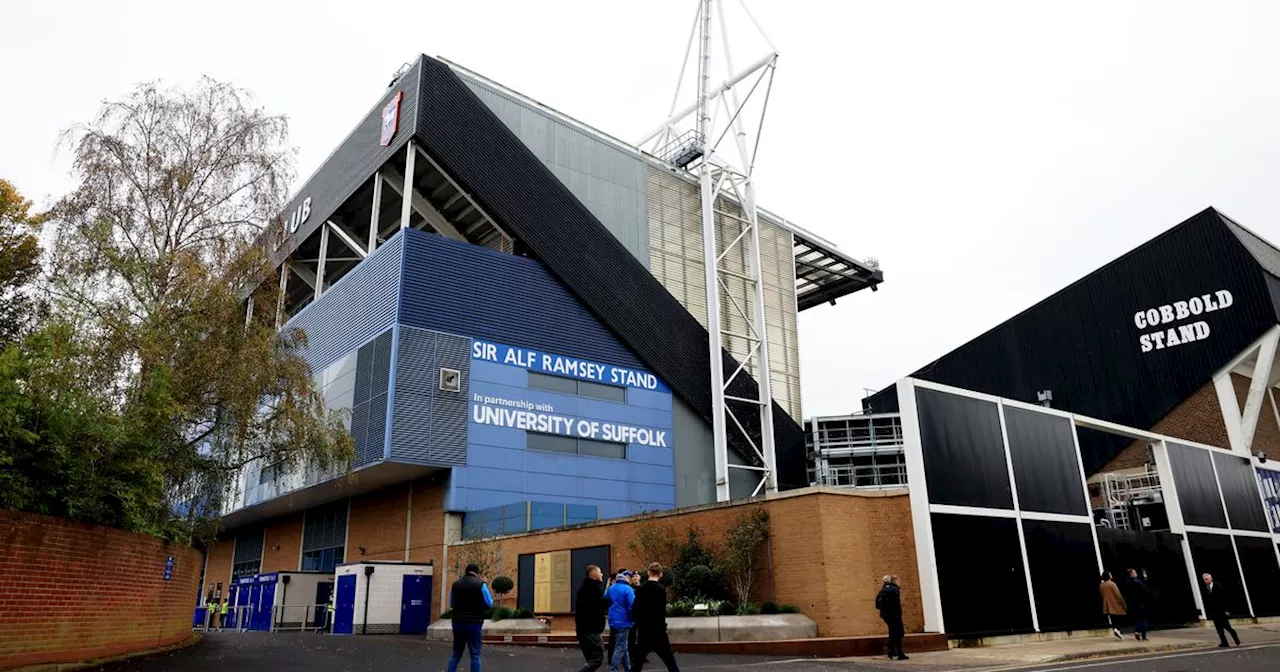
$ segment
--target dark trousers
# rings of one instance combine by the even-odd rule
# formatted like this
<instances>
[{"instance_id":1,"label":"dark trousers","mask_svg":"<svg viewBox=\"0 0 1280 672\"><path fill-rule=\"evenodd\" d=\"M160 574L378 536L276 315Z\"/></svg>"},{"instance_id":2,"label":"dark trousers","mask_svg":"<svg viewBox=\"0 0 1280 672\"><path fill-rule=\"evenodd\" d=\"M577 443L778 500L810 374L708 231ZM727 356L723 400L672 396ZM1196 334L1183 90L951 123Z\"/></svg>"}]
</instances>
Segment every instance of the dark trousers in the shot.
<instances>
[{"instance_id":1,"label":"dark trousers","mask_svg":"<svg viewBox=\"0 0 1280 672\"><path fill-rule=\"evenodd\" d=\"M892 619L884 619L888 629L888 650L887 655L891 658L905 655L903 648L903 641L905 634L905 630L904 625L900 617Z\"/></svg>"},{"instance_id":2,"label":"dark trousers","mask_svg":"<svg viewBox=\"0 0 1280 672\"><path fill-rule=\"evenodd\" d=\"M482 624L462 624L454 622L452 626L453 638L453 652L448 667L448 672L457 672L463 653L464 649L470 649L470 672L480 672L481 668Z\"/></svg>"},{"instance_id":3,"label":"dark trousers","mask_svg":"<svg viewBox=\"0 0 1280 672\"><path fill-rule=\"evenodd\" d=\"M632 672L641 672L644 666L647 655L652 652L657 655L664 664L669 672L679 672L679 668L674 656L668 634L664 629L659 632L651 632L644 630L639 632L637 650L632 656L633 663Z\"/></svg>"},{"instance_id":4,"label":"dark trousers","mask_svg":"<svg viewBox=\"0 0 1280 672\"><path fill-rule=\"evenodd\" d=\"M604 654L601 633L585 633L579 632L577 636L580 648L586 662L579 670L579 672L594 672L602 666L604 659Z\"/></svg>"},{"instance_id":5,"label":"dark trousers","mask_svg":"<svg viewBox=\"0 0 1280 672\"><path fill-rule=\"evenodd\" d=\"M1133 623L1135 634L1144 638L1149 630L1146 611L1145 607L1137 607L1131 611L1130 615Z\"/></svg>"},{"instance_id":6,"label":"dark trousers","mask_svg":"<svg viewBox=\"0 0 1280 672\"><path fill-rule=\"evenodd\" d=\"M1220 640L1221 645L1227 645L1228 641L1226 637L1225 633L1229 633L1237 646L1241 643L1238 635L1231 625L1228 617L1224 615L1220 615L1213 618L1213 623Z\"/></svg>"}]
</instances>

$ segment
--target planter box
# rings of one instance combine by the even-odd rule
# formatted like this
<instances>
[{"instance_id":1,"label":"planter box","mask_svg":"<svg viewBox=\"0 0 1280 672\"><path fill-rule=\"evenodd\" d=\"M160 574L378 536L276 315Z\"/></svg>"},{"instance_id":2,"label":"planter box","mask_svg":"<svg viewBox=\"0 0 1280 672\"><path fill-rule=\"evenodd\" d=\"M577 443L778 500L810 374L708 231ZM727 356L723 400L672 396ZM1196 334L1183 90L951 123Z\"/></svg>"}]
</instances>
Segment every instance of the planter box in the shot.
<instances>
[{"instance_id":1,"label":"planter box","mask_svg":"<svg viewBox=\"0 0 1280 672\"><path fill-rule=\"evenodd\" d=\"M700 617L673 617L667 619L669 636L673 643L771 641L817 638L817 624L804 614L777 614L772 615Z\"/></svg>"},{"instance_id":2,"label":"planter box","mask_svg":"<svg viewBox=\"0 0 1280 672\"><path fill-rule=\"evenodd\" d=\"M482 630L485 636L533 635L544 635L550 633L550 625L534 618L513 619L497 621L485 620ZM428 627L427 638L432 640L447 641L452 641L452 623L450 619L438 619Z\"/></svg>"}]
</instances>

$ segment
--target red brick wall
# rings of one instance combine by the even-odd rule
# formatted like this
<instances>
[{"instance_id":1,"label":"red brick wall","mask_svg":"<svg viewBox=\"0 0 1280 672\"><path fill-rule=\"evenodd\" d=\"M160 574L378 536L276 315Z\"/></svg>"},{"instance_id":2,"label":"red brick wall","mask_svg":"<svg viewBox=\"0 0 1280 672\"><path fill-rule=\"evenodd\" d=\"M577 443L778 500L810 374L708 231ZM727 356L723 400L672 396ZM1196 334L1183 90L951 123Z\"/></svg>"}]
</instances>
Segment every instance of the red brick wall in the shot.
<instances>
[{"instance_id":1,"label":"red brick wall","mask_svg":"<svg viewBox=\"0 0 1280 672\"><path fill-rule=\"evenodd\" d=\"M445 527L443 507L445 491L443 475L416 480L413 485L412 512L409 541L410 550L409 561L415 563L433 563L436 573L433 577L431 599L431 616L433 620L440 614L441 585L444 578L441 568L444 554L444 531Z\"/></svg>"},{"instance_id":2,"label":"red brick wall","mask_svg":"<svg viewBox=\"0 0 1280 672\"><path fill-rule=\"evenodd\" d=\"M345 557L347 562L356 562L364 560L401 561L405 558L406 521L408 514L409 483L403 483L352 498L348 520L348 537ZM363 554L359 550L362 546L365 550Z\"/></svg>"},{"instance_id":3,"label":"red brick wall","mask_svg":"<svg viewBox=\"0 0 1280 672\"><path fill-rule=\"evenodd\" d=\"M201 553L187 546L144 535L43 516L0 510L0 669L47 663L72 662L155 648L180 642L190 636L203 560ZM175 557L171 580L162 580L167 557Z\"/></svg>"},{"instance_id":4,"label":"red brick wall","mask_svg":"<svg viewBox=\"0 0 1280 672\"><path fill-rule=\"evenodd\" d=\"M265 573L280 571L299 571L303 530L303 513L296 513L272 520L266 524L264 539L264 549L260 572Z\"/></svg>"},{"instance_id":5,"label":"red brick wall","mask_svg":"<svg viewBox=\"0 0 1280 672\"><path fill-rule=\"evenodd\" d=\"M742 502L688 508L643 519L669 526L679 539L691 525L700 528L708 541L719 543L725 530L748 507L759 505L770 511L770 555L756 590L758 599L797 606L817 623L820 637L882 634L885 629L874 608L874 598L884 574L898 574L903 588L904 622L909 632L923 630L923 615L918 585L909 500L905 492L873 493L812 489L784 494L759 504ZM500 549L504 572L517 580L518 555L609 544L611 567L641 567L649 561L635 556L627 544L636 538L637 519L630 518L562 530L515 535L482 542ZM437 580L444 585L452 581L452 558L466 542L451 545L449 567L437 567ZM518 588L508 598L517 598Z\"/></svg>"}]
</instances>

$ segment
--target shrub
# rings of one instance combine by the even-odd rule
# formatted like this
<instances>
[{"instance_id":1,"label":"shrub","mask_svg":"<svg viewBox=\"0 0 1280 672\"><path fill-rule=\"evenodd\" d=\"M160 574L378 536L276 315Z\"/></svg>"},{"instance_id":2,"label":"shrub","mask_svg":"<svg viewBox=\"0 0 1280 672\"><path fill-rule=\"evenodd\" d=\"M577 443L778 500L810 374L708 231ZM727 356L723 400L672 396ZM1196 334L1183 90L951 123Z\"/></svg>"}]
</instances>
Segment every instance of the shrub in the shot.
<instances>
[{"instance_id":1,"label":"shrub","mask_svg":"<svg viewBox=\"0 0 1280 672\"><path fill-rule=\"evenodd\" d=\"M703 541L702 533L697 527L690 527L687 531L686 540L678 546L675 560L670 568L670 585L678 596L722 599L727 596L718 566L718 561L710 546ZM699 566L707 569L708 574L694 568ZM694 572L694 576L690 576L690 572Z\"/></svg>"},{"instance_id":2,"label":"shrub","mask_svg":"<svg viewBox=\"0 0 1280 672\"><path fill-rule=\"evenodd\" d=\"M506 595L514 589L514 582L510 577L504 576L497 576L491 583L492 591L501 597Z\"/></svg>"},{"instance_id":3,"label":"shrub","mask_svg":"<svg viewBox=\"0 0 1280 672\"><path fill-rule=\"evenodd\" d=\"M492 609L492 615L488 617L494 621L500 621L508 618L512 618L515 614L515 610L500 606Z\"/></svg>"},{"instance_id":4,"label":"shrub","mask_svg":"<svg viewBox=\"0 0 1280 672\"><path fill-rule=\"evenodd\" d=\"M714 612L708 615L727 616L737 614L737 606L732 601L726 600L721 600L719 601L715 601L717 606L715 607Z\"/></svg>"},{"instance_id":5,"label":"shrub","mask_svg":"<svg viewBox=\"0 0 1280 672\"><path fill-rule=\"evenodd\" d=\"M750 615L757 615L761 613L761 610L760 606L750 602L744 602L738 605L737 614L745 616Z\"/></svg>"},{"instance_id":6,"label":"shrub","mask_svg":"<svg viewBox=\"0 0 1280 672\"><path fill-rule=\"evenodd\" d=\"M533 612L529 609L525 608L519 608L514 611L513 618L520 619L525 619L534 618Z\"/></svg>"},{"instance_id":7,"label":"shrub","mask_svg":"<svg viewBox=\"0 0 1280 672\"><path fill-rule=\"evenodd\" d=\"M760 606L760 614L770 615L779 613L777 604L771 601L766 601Z\"/></svg>"},{"instance_id":8,"label":"shrub","mask_svg":"<svg viewBox=\"0 0 1280 672\"><path fill-rule=\"evenodd\" d=\"M778 613L783 614L789 614L802 613L800 609L794 605L784 604L778 607Z\"/></svg>"},{"instance_id":9,"label":"shrub","mask_svg":"<svg viewBox=\"0 0 1280 672\"><path fill-rule=\"evenodd\" d=\"M721 567L735 599L741 604L748 602L760 569L760 563L769 539L769 519L767 511L762 508L756 508L748 513L740 514L735 523L726 530L723 548Z\"/></svg>"},{"instance_id":10,"label":"shrub","mask_svg":"<svg viewBox=\"0 0 1280 672\"><path fill-rule=\"evenodd\" d=\"M688 567L682 574L677 591L680 595L688 597L697 597L705 599L712 599L723 593L720 581L713 570L707 565L698 564Z\"/></svg>"},{"instance_id":11,"label":"shrub","mask_svg":"<svg viewBox=\"0 0 1280 672\"><path fill-rule=\"evenodd\" d=\"M452 610L446 610L440 614L440 619L452 619Z\"/></svg>"},{"instance_id":12,"label":"shrub","mask_svg":"<svg viewBox=\"0 0 1280 672\"><path fill-rule=\"evenodd\" d=\"M693 601L686 598L682 598L667 604L667 615L670 617L687 617L693 615Z\"/></svg>"}]
</instances>

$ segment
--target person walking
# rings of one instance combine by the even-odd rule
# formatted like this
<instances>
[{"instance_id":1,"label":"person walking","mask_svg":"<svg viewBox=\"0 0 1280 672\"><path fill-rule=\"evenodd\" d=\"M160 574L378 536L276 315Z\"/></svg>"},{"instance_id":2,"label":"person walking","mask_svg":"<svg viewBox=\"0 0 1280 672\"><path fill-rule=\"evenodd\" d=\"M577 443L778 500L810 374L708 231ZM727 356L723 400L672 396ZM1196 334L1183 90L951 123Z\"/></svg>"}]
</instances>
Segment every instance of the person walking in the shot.
<instances>
[{"instance_id":1,"label":"person walking","mask_svg":"<svg viewBox=\"0 0 1280 672\"><path fill-rule=\"evenodd\" d=\"M326 607L326 613L324 630L331 633L334 623L336 610L335 597L336 591L330 588L330 593Z\"/></svg>"},{"instance_id":2,"label":"person walking","mask_svg":"<svg viewBox=\"0 0 1280 672\"><path fill-rule=\"evenodd\" d=\"M1229 632L1237 647L1240 646L1240 638L1230 623L1230 615L1227 602L1228 598L1223 587L1214 580L1211 574L1205 572L1202 576L1203 587L1202 592L1203 603L1206 615L1213 623L1220 640L1219 647L1225 648L1229 646L1225 634Z\"/></svg>"},{"instance_id":3,"label":"person walking","mask_svg":"<svg viewBox=\"0 0 1280 672\"><path fill-rule=\"evenodd\" d=\"M216 627L217 597L216 599L212 593L207 596L205 605L206 613L205 632L210 631Z\"/></svg>"},{"instance_id":4,"label":"person walking","mask_svg":"<svg viewBox=\"0 0 1280 672\"><path fill-rule=\"evenodd\" d=\"M653 652L661 659L669 672L679 672L679 668L674 656L667 631L666 614L667 595L665 586L661 582L663 575L663 567L659 562L653 562L648 567L647 574L648 580L637 589L633 609L633 618L638 636L633 672L641 672L645 664L648 653Z\"/></svg>"},{"instance_id":5,"label":"person walking","mask_svg":"<svg viewBox=\"0 0 1280 672\"><path fill-rule=\"evenodd\" d=\"M226 625L228 618L228 613L230 605L230 598L229 595L223 599L220 606L220 614L218 627L218 631L221 632Z\"/></svg>"},{"instance_id":6,"label":"person walking","mask_svg":"<svg viewBox=\"0 0 1280 672\"><path fill-rule=\"evenodd\" d=\"M905 630L902 618L901 598L897 575L887 575L882 578L882 587L875 600L875 605L887 627L888 633L888 659L909 660L903 649L903 642Z\"/></svg>"},{"instance_id":7,"label":"person walking","mask_svg":"<svg viewBox=\"0 0 1280 672\"><path fill-rule=\"evenodd\" d=\"M579 645L586 662L578 672L594 672L600 668L604 661L604 652L601 635L604 628L607 606L604 600L604 592L601 568L595 565L589 565L586 569L586 574L576 596L575 613L575 628Z\"/></svg>"},{"instance_id":8,"label":"person walking","mask_svg":"<svg viewBox=\"0 0 1280 672\"><path fill-rule=\"evenodd\" d=\"M457 672L464 649L470 649L470 672L480 672L482 663L481 659L482 633L486 610L493 606L493 599L488 586L479 575L479 567L474 562L466 566L464 576L453 583L450 594L450 605L452 612L453 652L447 668L448 672Z\"/></svg>"},{"instance_id":9,"label":"person walking","mask_svg":"<svg viewBox=\"0 0 1280 672\"><path fill-rule=\"evenodd\" d=\"M1124 583L1122 593L1125 597L1127 609L1134 625L1134 635L1136 640L1144 641L1148 639L1148 631L1147 612L1150 601L1150 593L1145 583L1140 577L1137 570L1130 568L1128 572L1128 578Z\"/></svg>"},{"instance_id":10,"label":"person walking","mask_svg":"<svg viewBox=\"0 0 1280 672\"><path fill-rule=\"evenodd\" d=\"M618 574L617 579L605 594L609 601L608 618L610 630L610 640L614 647L610 662L609 672L617 672L620 668L626 672L631 670L629 651L629 635L634 625L632 612L634 601L634 591L629 582L630 572Z\"/></svg>"},{"instance_id":11,"label":"person walking","mask_svg":"<svg viewBox=\"0 0 1280 672\"><path fill-rule=\"evenodd\" d=\"M1104 571L1100 578L1100 593L1103 605L1103 611L1112 630L1112 634L1118 639L1124 639L1119 627L1121 618L1126 615L1126 604L1117 584L1113 581L1112 574L1108 571Z\"/></svg>"}]
</instances>

